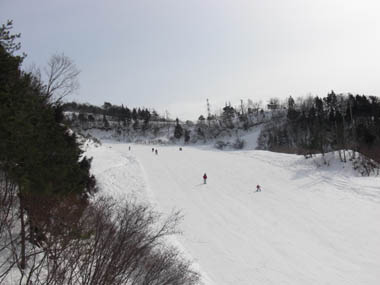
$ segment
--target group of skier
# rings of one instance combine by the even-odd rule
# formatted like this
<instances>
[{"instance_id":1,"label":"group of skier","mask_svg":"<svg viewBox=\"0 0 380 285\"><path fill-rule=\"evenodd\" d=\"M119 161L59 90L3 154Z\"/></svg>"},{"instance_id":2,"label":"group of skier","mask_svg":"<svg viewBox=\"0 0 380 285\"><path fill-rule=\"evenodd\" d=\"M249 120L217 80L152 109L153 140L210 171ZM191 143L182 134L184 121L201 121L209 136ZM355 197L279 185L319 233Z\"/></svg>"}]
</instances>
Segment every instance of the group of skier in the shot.
<instances>
[{"instance_id":1,"label":"group of skier","mask_svg":"<svg viewBox=\"0 0 380 285\"><path fill-rule=\"evenodd\" d=\"M157 155L158 155L158 151L156 147L156 149L154 148L152 148L152 152L153 152ZM182 151L182 147L181 148L180 146L179 151ZM129 149L130 151L130 146Z\"/></svg>"},{"instance_id":2,"label":"group of skier","mask_svg":"<svg viewBox=\"0 0 380 285\"><path fill-rule=\"evenodd\" d=\"M203 178L204 184L207 184L207 178L208 178L206 173L204 173ZM256 187L256 192L261 192L261 187L262 186L258 185Z\"/></svg>"},{"instance_id":3,"label":"group of skier","mask_svg":"<svg viewBox=\"0 0 380 285\"><path fill-rule=\"evenodd\" d=\"M203 178L204 185L205 184L207 184L207 178L208 178L206 173L204 173ZM156 153L154 154L158 155L158 151L157 148L152 148L152 153ZM256 187L256 192L261 192L261 187L262 186L258 185ZM182 151L182 147L179 147L179 151ZM129 150L131 150L131 148L129 145Z\"/></svg>"}]
</instances>

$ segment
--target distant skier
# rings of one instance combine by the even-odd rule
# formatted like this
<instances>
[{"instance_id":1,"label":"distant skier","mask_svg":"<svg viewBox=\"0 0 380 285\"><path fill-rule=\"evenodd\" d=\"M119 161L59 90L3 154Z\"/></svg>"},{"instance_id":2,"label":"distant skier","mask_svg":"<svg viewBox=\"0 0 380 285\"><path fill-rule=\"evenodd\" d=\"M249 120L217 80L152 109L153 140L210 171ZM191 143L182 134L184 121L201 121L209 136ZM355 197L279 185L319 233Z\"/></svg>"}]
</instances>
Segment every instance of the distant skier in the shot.
<instances>
[{"instance_id":1,"label":"distant skier","mask_svg":"<svg viewBox=\"0 0 380 285\"><path fill-rule=\"evenodd\" d=\"M261 192L261 188L260 185L257 185L256 188L256 192Z\"/></svg>"},{"instance_id":2,"label":"distant skier","mask_svg":"<svg viewBox=\"0 0 380 285\"><path fill-rule=\"evenodd\" d=\"M130 152L131 148L129 145L129 150Z\"/></svg>"},{"instance_id":3,"label":"distant skier","mask_svg":"<svg viewBox=\"0 0 380 285\"><path fill-rule=\"evenodd\" d=\"M179 151L182 151L182 147L181 148L180 146Z\"/></svg>"},{"instance_id":4,"label":"distant skier","mask_svg":"<svg viewBox=\"0 0 380 285\"><path fill-rule=\"evenodd\" d=\"M155 154L158 155L158 151L159 150L155 149Z\"/></svg>"},{"instance_id":5,"label":"distant skier","mask_svg":"<svg viewBox=\"0 0 380 285\"><path fill-rule=\"evenodd\" d=\"M203 176L204 184L208 183L207 182L207 176L205 172Z\"/></svg>"},{"instance_id":6,"label":"distant skier","mask_svg":"<svg viewBox=\"0 0 380 285\"><path fill-rule=\"evenodd\" d=\"M152 148L152 152L154 152L154 148Z\"/></svg>"}]
</instances>

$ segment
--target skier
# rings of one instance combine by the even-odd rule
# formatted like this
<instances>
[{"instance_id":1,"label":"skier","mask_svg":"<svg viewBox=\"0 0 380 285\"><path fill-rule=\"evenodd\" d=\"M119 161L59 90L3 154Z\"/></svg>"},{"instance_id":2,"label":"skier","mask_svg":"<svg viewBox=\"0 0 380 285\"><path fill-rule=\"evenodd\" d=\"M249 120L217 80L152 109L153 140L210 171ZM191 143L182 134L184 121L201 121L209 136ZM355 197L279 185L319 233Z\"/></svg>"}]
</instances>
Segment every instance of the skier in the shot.
<instances>
[{"instance_id":1,"label":"skier","mask_svg":"<svg viewBox=\"0 0 380 285\"><path fill-rule=\"evenodd\" d=\"M152 148L152 152L154 152L154 148Z\"/></svg>"},{"instance_id":2,"label":"skier","mask_svg":"<svg viewBox=\"0 0 380 285\"><path fill-rule=\"evenodd\" d=\"M158 151L159 150L155 149L155 154L158 155Z\"/></svg>"},{"instance_id":3,"label":"skier","mask_svg":"<svg viewBox=\"0 0 380 285\"><path fill-rule=\"evenodd\" d=\"M182 147L181 148L180 146L179 151L182 151Z\"/></svg>"},{"instance_id":4,"label":"skier","mask_svg":"<svg viewBox=\"0 0 380 285\"><path fill-rule=\"evenodd\" d=\"M203 176L204 184L206 184L207 180L207 176L205 172Z\"/></svg>"},{"instance_id":5,"label":"skier","mask_svg":"<svg viewBox=\"0 0 380 285\"><path fill-rule=\"evenodd\" d=\"M131 148L129 145L129 150L130 152Z\"/></svg>"},{"instance_id":6,"label":"skier","mask_svg":"<svg viewBox=\"0 0 380 285\"><path fill-rule=\"evenodd\" d=\"M261 192L261 188L260 185L257 185L256 188L256 192Z\"/></svg>"}]
</instances>

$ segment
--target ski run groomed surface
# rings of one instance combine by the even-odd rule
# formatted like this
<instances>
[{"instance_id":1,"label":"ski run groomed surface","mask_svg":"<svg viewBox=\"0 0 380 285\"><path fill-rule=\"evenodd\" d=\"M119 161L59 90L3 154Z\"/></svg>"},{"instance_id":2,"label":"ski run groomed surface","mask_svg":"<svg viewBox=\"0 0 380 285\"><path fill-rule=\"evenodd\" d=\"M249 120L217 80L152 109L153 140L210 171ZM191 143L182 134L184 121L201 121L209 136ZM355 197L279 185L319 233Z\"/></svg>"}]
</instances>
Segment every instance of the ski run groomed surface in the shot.
<instances>
[{"instance_id":1,"label":"ski run groomed surface","mask_svg":"<svg viewBox=\"0 0 380 285\"><path fill-rule=\"evenodd\" d=\"M329 284L334 285L380 285L380 179L376 177L358 177L352 170L333 163L330 167L318 166L311 160L306 160L301 156L275 153L264 151L219 151L208 148L184 147L182 152L176 146L158 147L158 155L152 154L152 145L131 145L119 143L108 142L99 147L89 147L86 156L93 156L93 171L103 194L112 196L121 201L133 197L139 201L151 203L156 210L168 214L174 209L181 210L184 218L179 227L183 234L170 239L193 261L196 269L201 273L204 284L263 285L313 285ZM261 185L263 192L255 192L257 183ZM208 178L205 186L202 177L206 171Z\"/></svg>"}]
</instances>

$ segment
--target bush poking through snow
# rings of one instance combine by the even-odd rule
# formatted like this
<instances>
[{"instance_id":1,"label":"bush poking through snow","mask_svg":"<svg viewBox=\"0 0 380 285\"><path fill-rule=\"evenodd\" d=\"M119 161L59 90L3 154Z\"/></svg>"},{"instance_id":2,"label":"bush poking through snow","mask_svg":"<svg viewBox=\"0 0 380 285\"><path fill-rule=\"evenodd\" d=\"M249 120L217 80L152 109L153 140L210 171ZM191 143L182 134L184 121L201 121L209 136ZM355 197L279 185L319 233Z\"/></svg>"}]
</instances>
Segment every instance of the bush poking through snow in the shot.
<instances>
[{"instance_id":1,"label":"bush poking through snow","mask_svg":"<svg viewBox=\"0 0 380 285\"><path fill-rule=\"evenodd\" d=\"M232 148L239 150L239 149L243 149L245 144L244 140L243 140L239 138L237 138L235 142L234 142L232 146L234 147Z\"/></svg>"},{"instance_id":2,"label":"bush poking through snow","mask_svg":"<svg viewBox=\"0 0 380 285\"><path fill-rule=\"evenodd\" d=\"M165 219L145 205L139 205L129 202L121 206L110 198L101 198L86 208L82 216L77 219L66 218L68 201L55 211L55 219L61 221L62 227L56 227L40 242L29 243L26 250L27 260L26 268L23 270L17 266L19 257L18 235L14 234L17 221L16 217L9 216L6 223L4 217L5 212L14 213L17 205L1 208L1 225L2 229L1 244L0 252L5 259L0 261L0 283L7 279L7 275L13 272L12 279L21 284L48 284L52 285L69 284L97 285L104 284L120 285L125 284L179 284L190 285L199 283L199 275L191 269L191 264L182 258L180 253L175 249L166 245L163 238L177 232L177 225L181 218L180 213L176 212ZM0 198L4 198L5 191L1 191Z\"/></svg>"},{"instance_id":3,"label":"bush poking through snow","mask_svg":"<svg viewBox=\"0 0 380 285\"><path fill-rule=\"evenodd\" d=\"M380 163L377 162L373 160L362 154L359 154L358 157L352 159L353 161L353 168L359 172L362 176L371 176L371 174L375 175L379 175L380 173Z\"/></svg>"}]
</instances>

